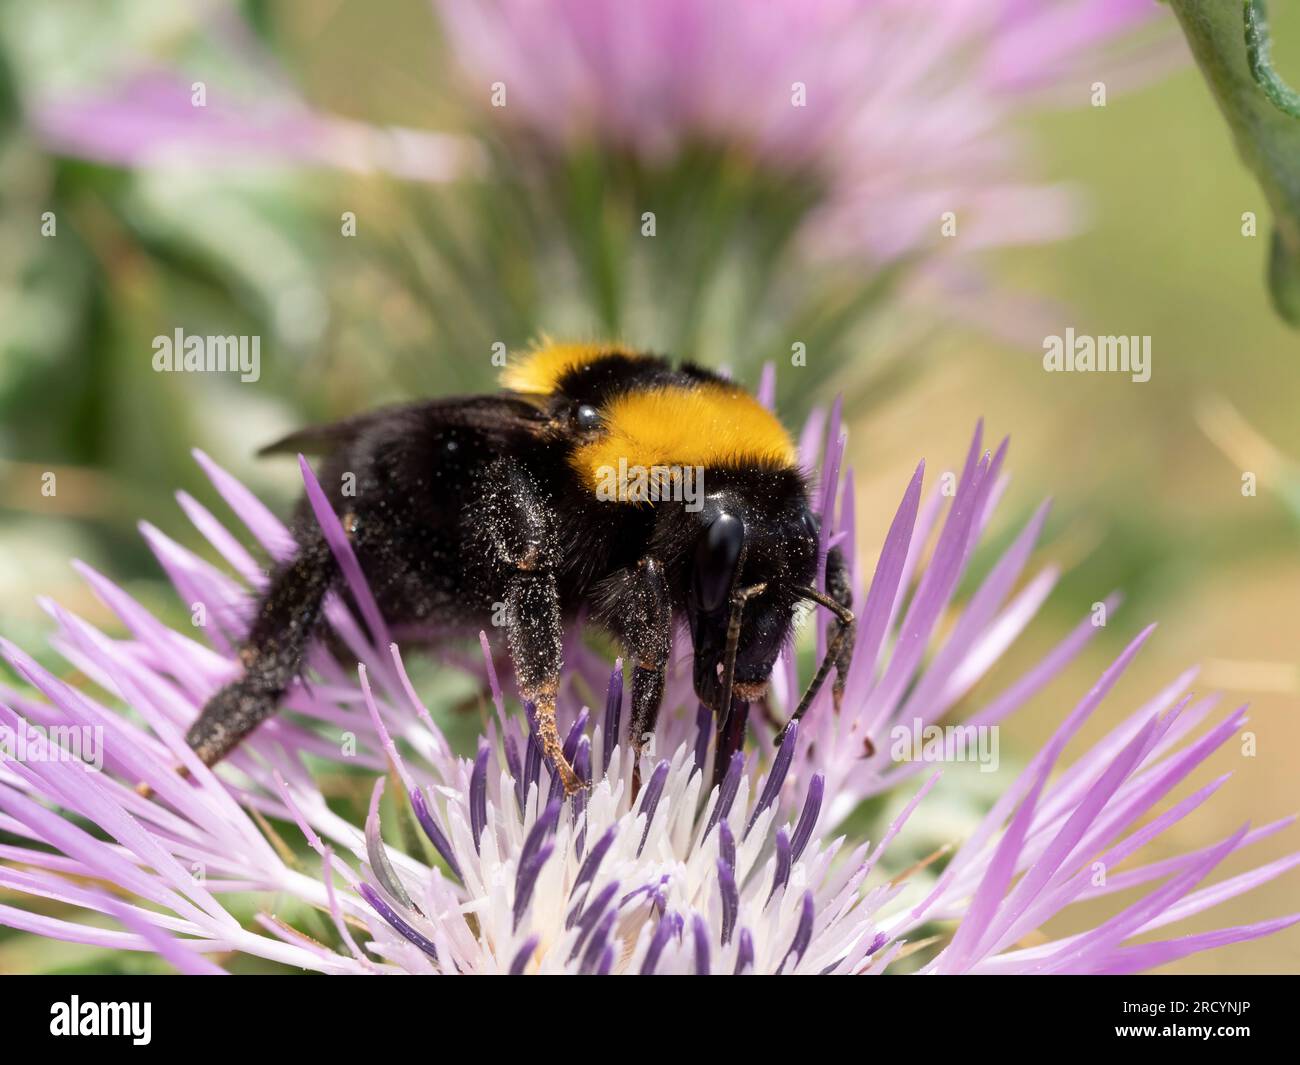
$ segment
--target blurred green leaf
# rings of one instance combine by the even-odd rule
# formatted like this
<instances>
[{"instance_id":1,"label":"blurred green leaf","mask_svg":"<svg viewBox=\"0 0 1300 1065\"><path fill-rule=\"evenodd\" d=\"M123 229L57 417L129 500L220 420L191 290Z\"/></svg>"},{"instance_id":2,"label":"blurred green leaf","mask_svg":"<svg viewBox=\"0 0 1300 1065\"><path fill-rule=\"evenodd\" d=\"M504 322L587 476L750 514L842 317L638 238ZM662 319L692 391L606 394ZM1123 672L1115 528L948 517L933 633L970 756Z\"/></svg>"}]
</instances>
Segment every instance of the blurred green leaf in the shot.
<instances>
[{"instance_id":1,"label":"blurred green leaf","mask_svg":"<svg viewBox=\"0 0 1300 1065\"><path fill-rule=\"evenodd\" d=\"M1300 327L1300 98L1272 69L1265 0L1170 0L1200 67L1232 129L1241 157L1254 173L1274 212L1276 228L1270 255L1268 275L1276 311L1290 323Z\"/></svg>"}]
</instances>

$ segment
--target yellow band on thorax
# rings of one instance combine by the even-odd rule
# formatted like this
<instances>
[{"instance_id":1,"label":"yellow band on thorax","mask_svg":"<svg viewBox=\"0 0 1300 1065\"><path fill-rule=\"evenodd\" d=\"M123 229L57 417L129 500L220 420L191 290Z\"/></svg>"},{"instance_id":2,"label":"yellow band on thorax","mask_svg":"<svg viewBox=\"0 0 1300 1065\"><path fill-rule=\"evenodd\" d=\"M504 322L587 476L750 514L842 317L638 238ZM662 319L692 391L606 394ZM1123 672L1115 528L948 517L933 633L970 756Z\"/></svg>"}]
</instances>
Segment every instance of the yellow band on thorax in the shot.
<instances>
[{"instance_id":1,"label":"yellow band on thorax","mask_svg":"<svg viewBox=\"0 0 1300 1065\"><path fill-rule=\"evenodd\" d=\"M797 454L793 441L776 417L743 390L709 381L687 386L658 387L619 395L602 413L605 431L595 440L576 449L570 462L591 488L607 480L609 471L631 466L646 469L656 467L795 466Z\"/></svg>"}]
</instances>

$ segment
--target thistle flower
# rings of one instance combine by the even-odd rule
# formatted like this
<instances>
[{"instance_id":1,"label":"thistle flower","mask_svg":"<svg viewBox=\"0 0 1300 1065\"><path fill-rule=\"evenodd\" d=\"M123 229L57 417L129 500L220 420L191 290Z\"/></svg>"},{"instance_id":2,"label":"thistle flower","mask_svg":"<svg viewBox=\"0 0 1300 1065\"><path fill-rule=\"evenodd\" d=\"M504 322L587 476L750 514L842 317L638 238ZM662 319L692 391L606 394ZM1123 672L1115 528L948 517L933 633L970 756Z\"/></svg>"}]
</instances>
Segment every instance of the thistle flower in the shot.
<instances>
[{"instance_id":1,"label":"thistle flower","mask_svg":"<svg viewBox=\"0 0 1300 1065\"><path fill-rule=\"evenodd\" d=\"M397 213L394 231L375 219L388 285L409 288L412 305L435 308L427 325L453 366L469 364L503 335L519 343L540 331L629 333L667 350L709 350L737 368L753 368L800 343L831 367L861 351L852 334L878 322L870 346L884 359L909 353L938 320L959 319L1036 346L1043 333L1020 300L985 281L973 258L986 248L1052 242L1078 230L1085 212L1075 188L1041 179L1017 123L1027 112L1056 98L1082 107L1103 78L1119 89L1128 69L1150 77L1176 35L1144 32L1160 9L1148 0L931 0L781 0L756 6L739 0L434 0L442 28L438 71L449 98L457 75L467 104L442 133L383 129L321 113L305 103L236 19L189 27L201 43L228 38L226 84L214 84L206 108L191 107L190 87L212 64L159 68L143 58L120 84L32 91L29 113L35 133L54 151L130 167L151 167L181 158L226 164L268 160L385 173L450 187L384 198ZM414 233L432 255L412 274L409 240ZM464 323L448 335L439 322L454 310ZM637 231L672 240L628 240ZM880 295L894 295L885 317Z\"/></svg>"},{"instance_id":2,"label":"thistle flower","mask_svg":"<svg viewBox=\"0 0 1300 1065\"><path fill-rule=\"evenodd\" d=\"M47 72L56 65L41 49L59 47L61 33L82 45L84 26L66 26L44 11L24 27L36 57L29 70L24 102L29 124L50 151L116 166L145 168L180 164L205 168L238 167L252 163L307 164L360 173L382 173L408 180L443 182L475 171L478 161L474 148L462 137L425 130L369 124L320 110L305 99L238 13L218 4L210 9L168 12L164 30L146 18L134 30L145 41L137 52L117 41L109 78L74 85ZM149 55L159 35L169 40L166 61Z\"/></svg>"},{"instance_id":3,"label":"thistle flower","mask_svg":"<svg viewBox=\"0 0 1300 1065\"><path fill-rule=\"evenodd\" d=\"M942 0L923 5L892 0L782 0L757 7L738 0L701 4L688 0L489 0L434 0L474 100L492 104L498 121L565 153L591 145L662 166L702 145L756 158L761 166L825 186L805 230L803 244L818 257L846 254L881 262L919 253L934 243L944 212L961 215L955 242L968 247L1049 241L1074 229L1079 205L1067 189L1034 182L1012 118L1049 90L1075 82L1080 104L1108 45L1118 47L1157 12L1147 0L1086 0L1082 3Z\"/></svg>"},{"instance_id":4,"label":"thistle flower","mask_svg":"<svg viewBox=\"0 0 1300 1065\"><path fill-rule=\"evenodd\" d=\"M25 758L0 760L0 829L17 841L0 844L0 889L74 909L58 917L0 903L0 922L33 934L160 955L184 972L215 971L209 956L237 952L319 972L688 972L879 973L919 946L918 935L943 929L923 972L1129 972L1288 927L1300 914L1176 939L1146 941L1148 934L1253 888L1297 864L1297 854L1207 887L1197 887L1227 855L1288 825L1290 818L1163 861L1115 869L1214 794L1222 776L1140 825L1164 797L1240 727L1244 710L1218 716L1215 699L1184 696L1189 670L1058 773L1061 754L1149 637L1146 630L1119 656L934 879L923 866L888 878L881 861L938 776L929 776L874 845L835 834L844 802L895 780L891 773L846 771L843 745L877 719L916 711L914 692L932 691L929 712L959 695L1031 610L1024 593L991 621L1014 564L1000 562L901 702L889 679L928 636L920 621L963 565L993 503L1002 455L979 454L978 436L934 552L899 626L891 566L916 573L914 516L920 477L910 483L865 602L861 640L893 647L869 656L839 722L822 699L775 753L737 754L712 790L712 724L704 713L672 706L640 766L644 786L633 796L618 663L596 714L566 696L566 752L592 787L566 800L528 725L508 713L486 635L482 642L494 711L473 758L459 757L420 699L395 645L381 655L337 601L328 608L333 627L361 660L356 684L323 652L286 702L298 717L271 720L215 772L185 747L184 730L208 694L238 668L233 653L248 606L237 582L147 525L143 532L185 602L207 607L209 647L165 625L100 574L80 568L131 635L115 640L52 602L58 652L110 696L108 702L68 685L7 641L2 653L41 697L3 690L0 725L25 737ZM377 774L363 826L328 804L306 755ZM199 454L218 492L273 557L292 549L288 531L236 481ZM1085 932L1024 945L1027 935L1073 904L1140 887L1138 899ZM207 540L249 585L264 581L260 566L204 506L182 494L180 504ZM231 912L231 896L262 892L329 915L311 931L265 911L248 927ZM1075 636L974 719L993 721L1058 669L1080 641ZM379 811L386 778L404 820L429 842L385 843ZM102 772L90 773L66 741L81 728L102 734ZM316 858L301 861L270 822L295 823ZM850 492L826 534L852 548ZM825 466L823 499L833 505L840 484L838 443ZM591 675L593 655L577 646L569 676ZM364 613L367 595L358 570L344 566ZM317 515L332 536L338 522L324 506ZM1007 555L1023 565L1020 540Z\"/></svg>"},{"instance_id":5,"label":"thistle flower","mask_svg":"<svg viewBox=\"0 0 1300 1065\"><path fill-rule=\"evenodd\" d=\"M147 67L129 79L97 93L48 95L32 103L31 120L49 150L116 166L140 167L174 165L235 166L258 162L320 165L354 173L385 173L405 180L448 181L472 171L477 164L472 145L455 136L403 128L382 128L320 112L308 106L289 85L279 82L265 88L256 107L242 93L194 103L196 89L175 69Z\"/></svg>"}]
</instances>

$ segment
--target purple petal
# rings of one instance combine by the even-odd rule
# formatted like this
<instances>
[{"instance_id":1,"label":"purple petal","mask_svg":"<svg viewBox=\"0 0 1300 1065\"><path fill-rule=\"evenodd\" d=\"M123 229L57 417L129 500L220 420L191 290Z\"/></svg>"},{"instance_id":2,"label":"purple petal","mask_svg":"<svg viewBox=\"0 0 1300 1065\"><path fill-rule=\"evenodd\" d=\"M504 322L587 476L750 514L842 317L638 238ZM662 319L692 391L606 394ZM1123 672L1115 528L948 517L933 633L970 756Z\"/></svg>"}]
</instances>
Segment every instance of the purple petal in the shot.
<instances>
[{"instance_id":1,"label":"purple petal","mask_svg":"<svg viewBox=\"0 0 1300 1065\"><path fill-rule=\"evenodd\" d=\"M473 837L476 852L481 853L481 839L487 823L486 801L487 797L487 770L490 753L490 747L481 739L476 756L470 783L470 811L471 833Z\"/></svg>"},{"instance_id":2,"label":"purple petal","mask_svg":"<svg viewBox=\"0 0 1300 1065\"><path fill-rule=\"evenodd\" d=\"M791 861L798 861L811 838L816 825L824 795L825 775L817 771L810 780L804 806L799 820L796 826L791 845Z\"/></svg>"},{"instance_id":3,"label":"purple petal","mask_svg":"<svg viewBox=\"0 0 1300 1065\"><path fill-rule=\"evenodd\" d=\"M924 475L925 465L922 461L917 467L900 503L884 541L859 621L857 644L854 655L855 672L870 673L874 668L896 599L916 520Z\"/></svg>"},{"instance_id":4,"label":"purple petal","mask_svg":"<svg viewBox=\"0 0 1300 1065\"><path fill-rule=\"evenodd\" d=\"M773 882L765 906L770 902L778 889L784 890L788 883L792 867L792 854L790 841L787 830L783 827L777 830L775 841L775 862Z\"/></svg>"},{"instance_id":5,"label":"purple petal","mask_svg":"<svg viewBox=\"0 0 1300 1065\"><path fill-rule=\"evenodd\" d=\"M588 722L589 710L584 706L577 715L568 732L562 748L565 759L573 766L576 750ZM548 801L561 797L562 782L559 772L552 772Z\"/></svg>"},{"instance_id":6,"label":"purple petal","mask_svg":"<svg viewBox=\"0 0 1300 1065\"><path fill-rule=\"evenodd\" d=\"M778 969L778 975L783 972L787 961L793 956L795 966L801 961L811 941L815 914L814 899L812 891L806 891L803 895L799 922L790 946Z\"/></svg>"},{"instance_id":7,"label":"purple petal","mask_svg":"<svg viewBox=\"0 0 1300 1065\"><path fill-rule=\"evenodd\" d=\"M245 525L253 536L275 561L280 562L292 557L297 547L292 535L273 513L248 489L203 452L196 449L192 454L220 495Z\"/></svg>"},{"instance_id":8,"label":"purple petal","mask_svg":"<svg viewBox=\"0 0 1300 1065\"><path fill-rule=\"evenodd\" d=\"M581 906L575 906L570 914L565 926L571 926L576 922L580 931L570 955L570 960L577 957L588 937L601 919L609 907L620 886L618 881L611 881L579 912Z\"/></svg>"},{"instance_id":9,"label":"purple petal","mask_svg":"<svg viewBox=\"0 0 1300 1065\"><path fill-rule=\"evenodd\" d=\"M573 760L573 767L576 777L585 784L590 784L592 771L591 760L591 742L587 736L583 736L577 746L577 750ZM571 799L574 821L580 820L585 812L587 804L587 789L583 788L576 792ZM583 819L575 843L575 853L580 857L584 853L587 827L586 819Z\"/></svg>"},{"instance_id":10,"label":"purple petal","mask_svg":"<svg viewBox=\"0 0 1300 1065\"><path fill-rule=\"evenodd\" d=\"M646 816L646 822L637 851L638 858L645 845L659 803L661 798L671 764L666 760L662 760L657 765L642 795L638 815Z\"/></svg>"},{"instance_id":11,"label":"purple petal","mask_svg":"<svg viewBox=\"0 0 1300 1065\"><path fill-rule=\"evenodd\" d=\"M418 787L411 790L411 800L416 818L436 850L442 857L455 877L463 881L463 875L456 860L452 846L448 838L436 822L428 808L424 795Z\"/></svg>"},{"instance_id":12,"label":"purple petal","mask_svg":"<svg viewBox=\"0 0 1300 1065\"><path fill-rule=\"evenodd\" d=\"M745 761L743 752L738 751L733 754L718 794L718 798L707 824L704 837L706 837L719 820L728 816L738 791Z\"/></svg>"},{"instance_id":13,"label":"purple petal","mask_svg":"<svg viewBox=\"0 0 1300 1065\"><path fill-rule=\"evenodd\" d=\"M509 975L518 976L523 974L540 940L539 936L535 934L528 938L517 952L512 961L509 970Z\"/></svg>"},{"instance_id":14,"label":"purple petal","mask_svg":"<svg viewBox=\"0 0 1300 1065\"><path fill-rule=\"evenodd\" d=\"M379 810L379 803L384 790L385 778L381 777L376 780L372 793L365 829L365 839L370 868L387 892L408 909L414 909L414 904L399 878L389 859L381 836Z\"/></svg>"},{"instance_id":15,"label":"purple petal","mask_svg":"<svg viewBox=\"0 0 1300 1065\"><path fill-rule=\"evenodd\" d=\"M388 629L359 564L348 537L305 457L301 453L298 457L307 498L323 535L343 574L365 621L376 646L386 646L392 642Z\"/></svg>"},{"instance_id":16,"label":"purple petal","mask_svg":"<svg viewBox=\"0 0 1300 1065\"><path fill-rule=\"evenodd\" d=\"M528 725L528 735L526 745L524 763L523 793L525 798L533 785L538 783L542 761L542 751L536 717L536 708L532 702L525 702L524 709Z\"/></svg>"},{"instance_id":17,"label":"purple petal","mask_svg":"<svg viewBox=\"0 0 1300 1065\"><path fill-rule=\"evenodd\" d=\"M752 936L748 928L743 928L739 931L737 956L734 975L742 975L746 969L752 969L754 962L754 946Z\"/></svg>"},{"instance_id":18,"label":"purple petal","mask_svg":"<svg viewBox=\"0 0 1300 1065\"><path fill-rule=\"evenodd\" d=\"M778 749L771 769L759 800L754 809L747 824L743 838L746 838L761 814L774 804L779 795L792 761L797 743L799 721L792 721Z\"/></svg>"},{"instance_id":19,"label":"purple petal","mask_svg":"<svg viewBox=\"0 0 1300 1065\"><path fill-rule=\"evenodd\" d=\"M1201 951L1272 935L1300 923L1300 913L1252 924L1189 935L1175 939L1119 948L1110 957L1104 967L1095 971L1107 974L1132 974L1146 971Z\"/></svg>"},{"instance_id":20,"label":"purple petal","mask_svg":"<svg viewBox=\"0 0 1300 1065\"><path fill-rule=\"evenodd\" d=\"M1018 778L999 799L961 850L940 876L930 897L912 912L920 915L933 899L938 898L964 866L980 853L993 834L1006 820L1014 807L1037 784L1040 791L1043 780L1065 746L1109 692L1154 630L1153 625L1141 631L1105 671L1091 690L1076 706L1043 749L1038 752ZM993 905L1002 893L990 885L982 902L985 920L991 914ZM1008 875L1006 864L1010 859L1005 856L998 864L997 875L1005 879ZM958 930L958 935L969 926L966 936L973 936L977 933L969 917ZM1001 844L1008 844L1005 836Z\"/></svg>"},{"instance_id":21,"label":"purple petal","mask_svg":"<svg viewBox=\"0 0 1300 1065\"><path fill-rule=\"evenodd\" d=\"M586 856L580 868L579 873L570 892L571 897L578 889L594 877L605 855L611 847L616 835L616 826L611 825L602 835Z\"/></svg>"},{"instance_id":22,"label":"purple petal","mask_svg":"<svg viewBox=\"0 0 1300 1065\"><path fill-rule=\"evenodd\" d=\"M675 923L666 912L660 919L650 942L639 973L644 976L653 975L656 967L664 949L675 930Z\"/></svg>"},{"instance_id":23,"label":"purple petal","mask_svg":"<svg viewBox=\"0 0 1300 1065\"><path fill-rule=\"evenodd\" d=\"M618 914L617 909L608 909L594 929L587 948L583 955L580 965L580 973L584 975L595 974L602 956L610 948L609 937Z\"/></svg>"},{"instance_id":24,"label":"purple petal","mask_svg":"<svg viewBox=\"0 0 1300 1065\"><path fill-rule=\"evenodd\" d=\"M513 734L506 733L503 743L508 771L515 785L515 793L519 810L522 816L526 800L522 767L520 760L517 742Z\"/></svg>"},{"instance_id":25,"label":"purple petal","mask_svg":"<svg viewBox=\"0 0 1300 1065\"><path fill-rule=\"evenodd\" d=\"M513 929L517 930L520 922L529 905L541 870L555 849L555 842L548 841L526 862L522 861L517 872L513 910Z\"/></svg>"},{"instance_id":26,"label":"purple petal","mask_svg":"<svg viewBox=\"0 0 1300 1065\"><path fill-rule=\"evenodd\" d=\"M717 859L719 892L721 896L722 912L721 945L725 946L729 943L739 910L739 892L732 867L724 859Z\"/></svg>"},{"instance_id":27,"label":"purple petal","mask_svg":"<svg viewBox=\"0 0 1300 1065\"><path fill-rule=\"evenodd\" d=\"M589 709L584 706L580 710L569 730L562 748L565 758L571 763L575 755L578 743L583 737L589 718Z\"/></svg>"},{"instance_id":28,"label":"purple petal","mask_svg":"<svg viewBox=\"0 0 1300 1065\"><path fill-rule=\"evenodd\" d=\"M617 659L609 680L603 723L602 750L602 769L608 775L610 762L614 747L618 744L621 725L624 680L622 659Z\"/></svg>"},{"instance_id":29,"label":"purple petal","mask_svg":"<svg viewBox=\"0 0 1300 1065\"><path fill-rule=\"evenodd\" d=\"M1242 829L1212 849L1203 860L1095 928L1086 935L1067 941L1062 948L1039 961L1034 968L1034 972L1049 973L1063 971L1079 971L1098 967L1121 941L1139 930L1154 917L1167 909L1185 894L1238 845L1246 830Z\"/></svg>"},{"instance_id":30,"label":"purple petal","mask_svg":"<svg viewBox=\"0 0 1300 1065\"><path fill-rule=\"evenodd\" d=\"M488 678L490 695L496 709L498 718L504 717L504 700L493 658L489 641L485 631L480 631L480 645L484 660L486 673Z\"/></svg>"},{"instance_id":31,"label":"purple petal","mask_svg":"<svg viewBox=\"0 0 1300 1065\"><path fill-rule=\"evenodd\" d=\"M721 821L719 827L719 857L734 873L736 866L736 848L734 835L726 821Z\"/></svg>"},{"instance_id":32,"label":"purple petal","mask_svg":"<svg viewBox=\"0 0 1300 1065\"><path fill-rule=\"evenodd\" d=\"M695 966L696 975L705 976L710 975L710 950L707 926L699 914L693 916L692 926Z\"/></svg>"},{"instance_id":33,"label":"purple petal","mask_svg":"<svg viewBox=\"0 0 1300 1065\"><path fill-rule=\"evenodd\" d=\"M368 883L363 882L358 885L358 891L383 919L401 935L435 961L439 960L437 950L433 943L400 916Z\"/></svg>"},{"instance_id":34,"label":"purple petal","mask_svg":"<svg viewBox=\"0 0 1300 1065\"><path fill-rule=\"evenodd\" d=\"M554 832L558 824L562 803L558 801L552 801L547 804L541 815L534 824L525 838L520 854L520 866L526 864L539 850L544 840Z\"/></svg>"}]
</instances>

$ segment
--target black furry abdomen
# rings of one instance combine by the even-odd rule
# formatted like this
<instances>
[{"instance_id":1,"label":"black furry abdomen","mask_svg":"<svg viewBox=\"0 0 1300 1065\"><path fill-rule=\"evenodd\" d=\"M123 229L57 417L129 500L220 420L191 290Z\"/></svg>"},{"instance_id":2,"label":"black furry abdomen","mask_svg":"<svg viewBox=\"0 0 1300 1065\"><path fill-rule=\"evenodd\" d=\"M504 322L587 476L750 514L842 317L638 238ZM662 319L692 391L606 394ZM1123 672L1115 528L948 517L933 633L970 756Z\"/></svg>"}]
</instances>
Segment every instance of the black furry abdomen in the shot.
<instances>
[{"instance_id":1,"label":"black furry abdomen","mask_svg":"<svg viewBox=\"0 0 1300 1065\"><path fill-rule=\"evenodd\" d=\"M487 509L501 485L493 480L499 459L522 465L542 494L555 535L556 573L564 614L573 615L594 582L615 566L634 563L645 542L636 528L649 525L652 515L630 516L625 508L596 503L578 483L567 462L568 449L562 441L547 441L538 429L539 414L532 407L500 397L473 397L401 407L372 417L331 453L320 470L320 480L337 515L352 532L353 547L381 612L393 630L472 631L501 624L500 606L509 572L486 543ZM304 502L299 508L294 530L299 540L316 535L316 518Z\"/></svg>"}]
</instances>

